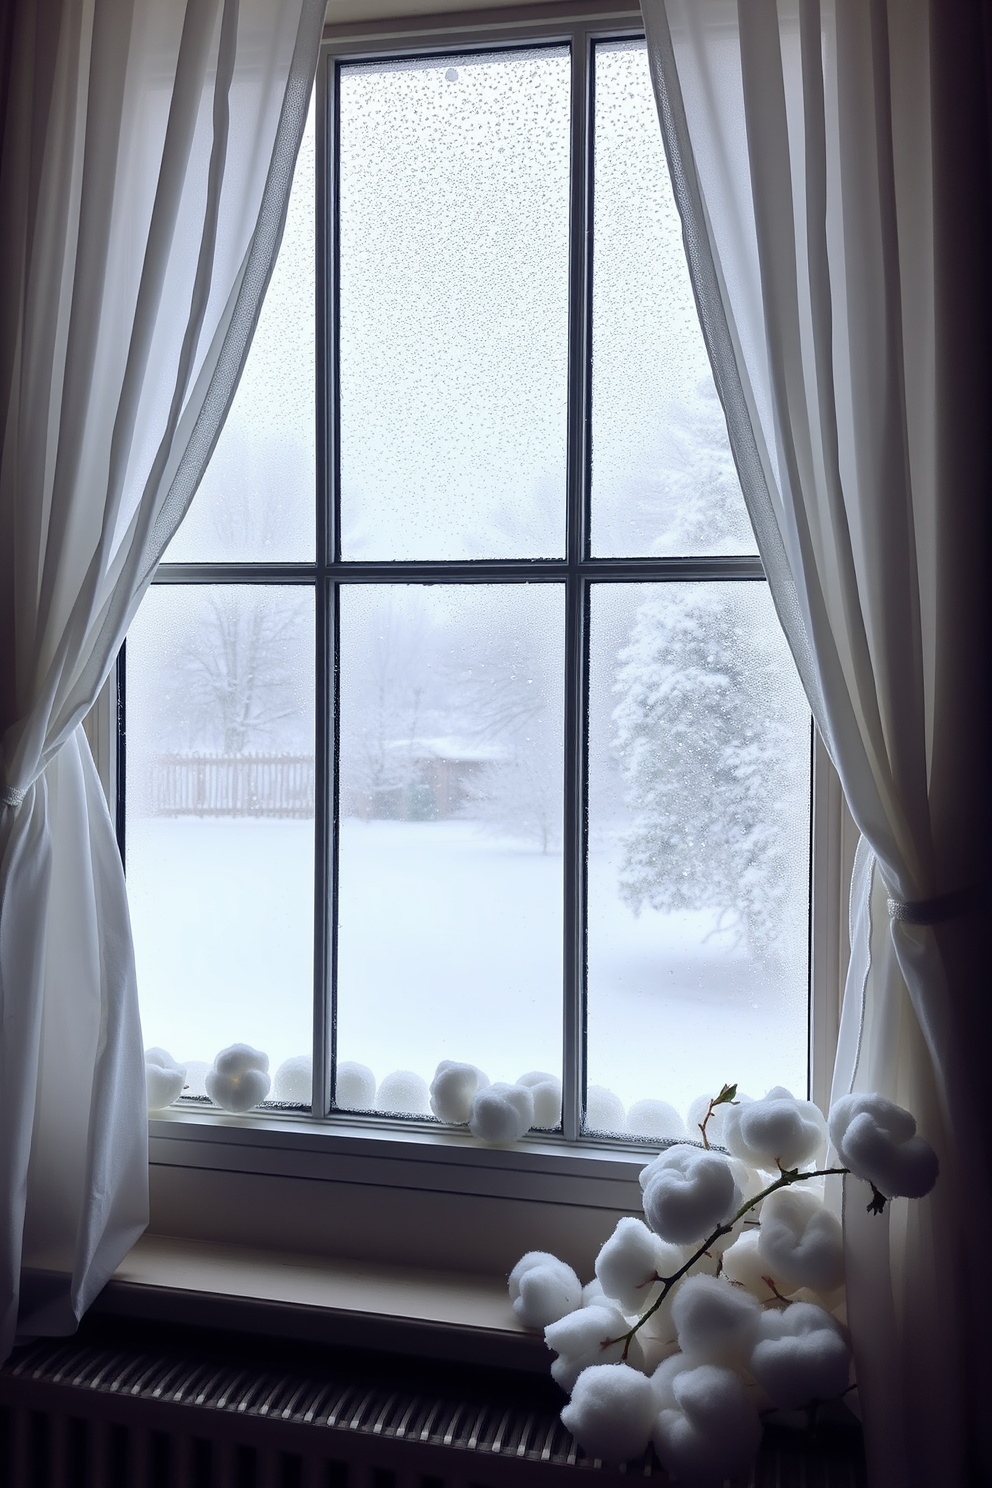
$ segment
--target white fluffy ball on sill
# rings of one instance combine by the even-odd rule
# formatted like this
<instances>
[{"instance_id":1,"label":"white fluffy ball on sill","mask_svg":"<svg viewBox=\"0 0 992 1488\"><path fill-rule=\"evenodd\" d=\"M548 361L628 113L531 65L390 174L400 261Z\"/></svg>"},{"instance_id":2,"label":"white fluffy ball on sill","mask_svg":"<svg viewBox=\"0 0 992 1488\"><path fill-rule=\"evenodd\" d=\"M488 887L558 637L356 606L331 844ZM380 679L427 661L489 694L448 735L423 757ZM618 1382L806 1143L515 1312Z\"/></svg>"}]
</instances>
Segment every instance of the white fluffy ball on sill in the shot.
<instances>
[{"instance_id":1,"label":"white fluffy ball on sill","mask_svg":"<svg viewBox=\"0 0 992 1488\"><path fill-rule=\"evenodd\" d=\"M341 1109L359 1111L371 1110L375 1108L377 1083L373 1071L362 1063L351 1061L344 1061L337 1064L335 1087L335 1103Z\"/></svg>"},{"instance_id":2,"label":"white fluffy ball on sill","mask_svg":"<svg viewBox=\"0 0 992 1488\"><path fill-rule=\"evenodd\" d=\"M215 1104L232 1113L244 1113L258 1106L268 1095L271 1083L268 1073L269 1060L267 1055L249 1045L240 1043L232 1045L218 1053L205 1080L206 1093Z\"/></svg>"},{"instance_id":3,"label":"white fluffy ball on sill","mask_svg":"<svg viewBox=\"0 0 992 1488\"><path fill-rule=\"evenodd\" d=\"M312 1101L312 1057L307 1055L298 1055L285 1060L276 1070L272 1085L272 1097L274 1101L297 1105L310 1105Z\"/></svg>"},{"instance_id":4,"label":"white fluffy ball on sill","mask_svg":"<svg viewBox=\"0 0 992 1488\"><path fill-rule=\"evenodd\" d=\"M144 1050L147 1106L150 1112L157 1112L165 1109L176 1101L182 1093L186 1082L186 1067L179 1065L167 1051L158 1046Z\"/></svg>"},{"instance_id":5,"label":"white fluffy ball on sill","mask_svg":"<svg viewBox=\"0 0 992 1488\"><path fill-rule=\"evenodd\" d=\"M375 1108L379 1111L418 1116L430 1115L430 1092L426 1081L413 1071L397 1070L387 1075L380 1084L375 1099Z\"/></svg>"}]
</instances>

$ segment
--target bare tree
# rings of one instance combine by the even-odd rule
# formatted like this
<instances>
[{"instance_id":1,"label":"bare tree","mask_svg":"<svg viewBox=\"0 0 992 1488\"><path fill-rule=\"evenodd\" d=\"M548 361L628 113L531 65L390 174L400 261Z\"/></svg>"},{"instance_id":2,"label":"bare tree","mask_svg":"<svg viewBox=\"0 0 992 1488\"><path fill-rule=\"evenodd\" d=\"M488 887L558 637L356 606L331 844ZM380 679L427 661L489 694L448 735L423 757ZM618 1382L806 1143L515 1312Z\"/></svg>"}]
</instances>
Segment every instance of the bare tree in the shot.
<instances>
[{"instance_id":1,"label":"bare tree","mask_svg":"<svg viewBox=\"0 0 992 1488\"><path fill-rule=\"evenodd\" d=\"M197 720L199 733L227 755L240 755L250 750L285 742L301 712L301 647L307 644L301 633L302 607L298 597L280 589L216 587L205 602L202 623L180 660L190 714Z\"/></svg>"}]
</instances>

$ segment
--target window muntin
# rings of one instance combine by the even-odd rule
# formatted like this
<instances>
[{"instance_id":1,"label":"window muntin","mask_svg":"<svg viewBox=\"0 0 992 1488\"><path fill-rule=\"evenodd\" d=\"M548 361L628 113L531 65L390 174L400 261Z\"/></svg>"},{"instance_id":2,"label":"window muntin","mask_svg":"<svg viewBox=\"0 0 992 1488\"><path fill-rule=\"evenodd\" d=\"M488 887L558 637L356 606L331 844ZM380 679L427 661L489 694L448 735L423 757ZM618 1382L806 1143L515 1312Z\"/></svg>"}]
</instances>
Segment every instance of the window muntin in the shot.
<instances>
[{"instance_id":1,"label":"window muntin","mask_svg":"<svg viewBox=\"0 0 992 1488\"><path fill-rule=\"evenodd\" d=\"M350 589L403 581L410 585L516 583L520 595L533 588L564 590L564 631L562 679L566 687L562 717L565 771L562 834L563 993L559 989L564 1062L529 1058L521 1046L519 1068L493 1068L492 1061L480 1060L495 1078L512 1078L537 1064L561 1070L565 1084L563 1127L567 1139L580 1136L583 1077L588 1059L589 1083L595 1086L597 1069L608 1066L588 1044L587 1034L608 1026L609 1017L597 1019L597 1008L610 1009L604 981L593 988L587 1020L585 994L586 811L587 765L595 787L595 761L587 761L585 681L589 666L590 634L595 648L596 584L610 590L620 581L673 585L702 580L715 587L764 588L748 528L743 534L736 555L726 555L722 538L705 557L668 553L655 558L638 557L637 548L643 545L629 534L614 546L629 544L629 552L601 560L590 555L587 515L591 504L593 540L596 533L595 448L592 463L592 498L590 503L590 462L585 433L588 428L590 391L594 432L597 330L595 315L596 276L583 252L590 162L574 147L586 136L582 112L586 95L580 65L578 85L572 91L570 283L567 388L569 427L567 479L560 519L568 535L565 556L536 563L512 556L494 564L466 555L463 534L455 538L455 557L445 553L442 542L430 555L382 561L381 556L349 556L343 523L336 520L335 499L344 486L345 461L343 443L339 470L333 460L326 472L327 517L316 524L330 539L314 564L298 563L276 575L269 567L217 563L164 568L159 579L167 583L261 582L278 576L311 590L316 611L317 744L315 749L314 796L317 808L315 978L314 1114L323 1116L330 1098L335 1050L343 1060L359 1053L340 1041L347 1019L337 1029L326 1000L324 966L332 983L340 977L342 940L334 935L347 892L341 872L349 873L345 824L340 818L344 773L336 779L333 769L333 746L345 719L336 691L341 670ZM685 1061L681 1047L644 1062L651 1088L624 1094L624 1103L637 1096L669 1098L670 1071ZM589 51L589 65L598 69L600 60L627 67L638 52L626 41L619 45L601 41ZM343 264L334 272L336 240L331 232L331 257L325 282L330 287L328 345L337 346L333 287L344 275ZM439 1047L421 1071L428 1080L438 1058L469 1057L465 1051ZM806 1055L805 1029L798 1029L793 1062L801 1081ZM438 76L439 62L465 61L465 53L415 60ZM520 524L504 523L513 536L507 552L528 553L520 538ZM326 436L340 432L332 396L328 402ZM736 1049L735 1071L747 1082L747 1050ZM614 1042L621 1049L623 1036L647 1044L641 1028L624 1030ZM335 65L330 63L330 118L335 122ZM622 1123L591 1112L593 1127L617 1127ZM576 37L573 58L585 65L584 38ZM403 68L381 62L371 69L373 77ZM333 393L337 361L332 353L328 365L328 385ZM793 988L805 992L805 968L800 966ZM232 1027L221 1043L247 1037L241 1029ZM603 825L595 817L595 791L589 805L598 831ZM594 902L591 941L595 949L595 916L598 907ZM586 287L591 272L593 317ZM342 547L335 551L334 534L342 532ZM599 895L594 872L589 892ZM798 1028L794 1015L786 1021L792 1031ZM754 1084L762 1079L752 1062ZM639 84L643 95L647 68ZM781 1078L780 1064L772 1078ZM806 949L803 935L800 958ZM345 62L342 71L356 64Z\"/></svg>"}]
</instances>

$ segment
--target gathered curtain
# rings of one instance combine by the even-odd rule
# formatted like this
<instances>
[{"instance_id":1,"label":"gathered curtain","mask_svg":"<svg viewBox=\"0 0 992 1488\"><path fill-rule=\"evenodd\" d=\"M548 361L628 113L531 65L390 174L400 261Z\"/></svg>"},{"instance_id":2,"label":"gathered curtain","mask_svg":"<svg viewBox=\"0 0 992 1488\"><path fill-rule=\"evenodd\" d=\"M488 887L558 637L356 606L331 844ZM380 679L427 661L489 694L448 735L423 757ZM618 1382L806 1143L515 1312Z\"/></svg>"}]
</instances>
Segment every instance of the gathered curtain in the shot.
<instances>
[{"instance_id":1,"label":"gathered curtain","mask_svg":"<svg viewBox=\"0 0 992 1488\"><path fill-rule=\"evenodd\" d=\"M983 905L989 823L985 782L987 650L984 598L990 465L988 52L978 0L643 0L650 63L697 305L769 585L817 722L862 836L851 889L851 948L832 1095L876 1090L911 1110L941 1159L940 1181L925 1200L892 1202L881 1217L867 1213L862 1186L845 1179L842 1195L849 1315L872 1488L964 1488L992 1472L985 1274L990 1205L984 1062L988 970Z\"/></svg>"},{"instance_id":2,"label":"gathered curtain","mask_svg":"<svg viewBox=\"0 0 992 1488\"><path fill-rule=\"evenodd\" d=\"M112 825L81 723L97 696L152 573L196 490L237 386L278 249L314 75L326 5L317 0L18 0L1 27L0 126L0 857L0 1358L18 1335L68 1332L127 1252L147 1221L147 1118L134 966L123 877Z\"/></svg>"}]
</instances>

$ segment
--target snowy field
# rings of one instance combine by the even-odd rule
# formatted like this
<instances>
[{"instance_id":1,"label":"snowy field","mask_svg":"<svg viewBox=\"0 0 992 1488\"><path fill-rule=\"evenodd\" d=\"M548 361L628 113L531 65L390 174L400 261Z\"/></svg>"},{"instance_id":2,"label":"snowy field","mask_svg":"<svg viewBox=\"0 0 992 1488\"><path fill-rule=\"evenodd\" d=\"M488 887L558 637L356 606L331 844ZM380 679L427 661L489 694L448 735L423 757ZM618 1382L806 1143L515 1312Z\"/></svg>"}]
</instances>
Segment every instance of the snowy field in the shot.
<instances>
[{"instance_id":1,"label":"snowy field","mask_svg":"<svg viewBox=\"0 0 992 1488\"><path fill-rule=\"evenodd\" d=\"M395 1068L413 1069L429 1080L440 1058L464 1059L481 1065L492 1079L515 1079L530 1068L560 1069L561 857L484 835L472 822L346 822L342 824L338 1036L339 1057L368 1064L379 1079ZM240 1040L266 1050L275 1068L285 1057L309 1052L312 991L312 823L288 820L131 818L128 829L128 871L145 1043L163 1046L182 1061L210 1061L221 1047ZM684 1110L693 1097L730 1079L755 1096L778 1082L801 1094L806 1080L806 993L801 975L790 990L772 981L714 930L709 914L632 914L616 896L616 869L605 847L590 857L589 1081L615 1090L625 1103L654 1096Z\"/></svg>"}]
</instances>

